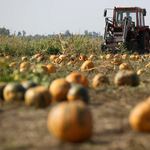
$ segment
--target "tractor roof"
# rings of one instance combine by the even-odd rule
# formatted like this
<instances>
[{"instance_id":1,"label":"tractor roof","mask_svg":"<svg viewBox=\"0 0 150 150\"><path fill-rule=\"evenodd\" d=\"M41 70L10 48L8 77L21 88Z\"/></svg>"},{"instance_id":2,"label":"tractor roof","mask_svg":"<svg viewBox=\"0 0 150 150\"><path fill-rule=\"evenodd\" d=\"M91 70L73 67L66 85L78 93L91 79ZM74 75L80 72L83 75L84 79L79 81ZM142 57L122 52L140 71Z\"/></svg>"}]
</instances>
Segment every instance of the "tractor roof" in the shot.
<instances>
[{"instance_id":1,"label":"tractor roof","mask_svg":"<svg viewBox=\"0 0 150 150\"><path fill-rule=\"evenodd\" d=\"M117 6L114 8L133 8L142 9L142 8L135 6Z\"/></svg>"}]
</instances>

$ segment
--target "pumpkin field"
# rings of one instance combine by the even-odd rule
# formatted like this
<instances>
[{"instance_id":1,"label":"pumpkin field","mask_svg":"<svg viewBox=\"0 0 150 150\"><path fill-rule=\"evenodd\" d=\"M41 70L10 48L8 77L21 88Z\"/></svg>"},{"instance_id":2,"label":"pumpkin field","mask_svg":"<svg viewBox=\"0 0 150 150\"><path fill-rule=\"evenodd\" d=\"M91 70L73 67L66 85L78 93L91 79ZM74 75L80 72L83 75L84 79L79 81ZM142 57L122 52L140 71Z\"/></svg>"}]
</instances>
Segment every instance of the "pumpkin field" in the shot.
<instances>
[{"instance_id":1,"label":"pumpkin field","mask_svg":"<svg viewBox=\"0 0 150 150\"><path fill-rule=\"evenodd\" d=\"M0 36L0 127L0 150L92 150L149 150L150 148L150 74L150 54L146 53L144 54L132 53L126 49L121 47L122 51L114 54L106 50L106 52L101 51L101 38L93 39L88 36L78 35L69 37L65 37L61 35L48 39L44 38L35 40L29 39L25 37L9 36Z\"/></svg>"}]
</instances>

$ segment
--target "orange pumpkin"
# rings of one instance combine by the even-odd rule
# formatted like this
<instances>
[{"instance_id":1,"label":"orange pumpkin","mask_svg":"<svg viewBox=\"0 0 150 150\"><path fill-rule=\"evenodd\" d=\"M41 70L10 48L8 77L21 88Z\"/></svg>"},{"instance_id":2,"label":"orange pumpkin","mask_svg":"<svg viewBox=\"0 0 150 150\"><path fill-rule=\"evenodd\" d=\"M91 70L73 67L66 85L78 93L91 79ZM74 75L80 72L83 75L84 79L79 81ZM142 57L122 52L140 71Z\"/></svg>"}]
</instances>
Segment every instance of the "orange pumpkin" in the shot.
<instances>
[{"instance_id":1,"label":"orange pumpkin","mask_svg":"<svg viewBox=\"0 0 150 150\"><path fill-rule=\"evenodd\" d=\"M128 55L127 54L123 54L125 55L122 55L122 59L127 59Z\"/></svg>"},{"instance_id":2,"label":"orange pumpkin","mask_svg":"<svg viewBox=\"0 0 150 150\"><path fill-rule=\"evenodd\" d=\"M93 88L95 88L105 84L109 84L109 80L105 75L101 74L98 74L94 76L92 83Z\"/></svg>"},{"instance_id":3,"label":"orange pumpkin","mask_svg":"<svg viewBox=\"0 0 150 150\"><path fill-rule=\"evenodd\" d=\"M115 58L119 58L120 55L119 54L115 54L114 58L115 56Z\"/></svg>"},{"instance_id":4,"label":"orange pumpkin","mask_svg":"<svg viewBox=\"0 0 150 150\"><path fill-rule=\"evenodd\" d=\"M92 61L88 60L84 62L81 67L81 71L86 71L90 72L94 70L94 65Z\"/></svg>"},{"instance_id":5,"label":"orange pumpkin","mask_svg":"<svg viewBox=\"0 0 150 150\"><path fill-rule=\"evenodd\" d=\"M69 61L67 65L70 66L70 65L74 65L74 61Z\"/></svg>"},{"instance_id":6,"label":"orange pumpkin","mask_svg":"<svg viewBox=\"0 0 150 150\"><path fill-rule=\"evenodd\" d=\"M51 73L56 73L56 69L55 66L54 66L50 64L46 66L48 69L50 74Z\"/></svg>"},{"instance_id":7,"label":"orange pumpkin","mask_svg":"<svg viewBox=\"0 0 150 150\"><path fill-rule=\"evenodd\" d=\"M16 82L11 82L13 83L9 83L4 87L3 92L3 96L5 101L7 102L11 102L17 100L24 100L24 95L26 90L25 89L20 83Z\"/></svg>"},{"instance_id":8,"label":"orange pumpkin","mask_svg":"<svg viewBox=\"0 0 150 150\"><path fill-rule=\"evenodd\" d=\"M105 60L106 58L106 57L102 55L101 57L100 55L100 59Z\"/></svg>"},{"instance_id":9,"label":"orange pumpkin","mask_svg":"<svg viewBox=\"0 0 150 150\"><path fill-rule=\"evenodd\" d=\"M95 55L93 54L89 56L91 57L88 58L88 60L93 60L95 57Z\"/></svg>"},{"instance_id":10,"label":"orange pumpkin","mask_svg":"<svg viewBox=\"0 0 150 150\"><path fill-rule=\"evenodd\" d=\"M71 87L70 83L63 78L58 78L53 81L52 82L50 85L49 90L52 95L52 101L56 102L64 100L68 99L67 98L67 94L69 90Z\"/></svg>"},{"instance_id":11,"label":"orange pumpkin","mask_svg":"<svg viewBox=\"0 0 150 150\"><path fill-rule=\"evenodd\" d=\"M79 58L80 61L86 61L88 59L86 55L81 54Z\"/></svg>"},{"instance_id":12,"label":"orange pumpkin","mask_svg":"<svg viewBox=\"0 0 150 150\"><path fill-rule=\"evenodd\" d=\"M72 142L81 142L88 139L92 136L93 127L93 123L91 114L89 110L84 102L80 100L76 100L78 101L64 102L60 103L57 105L53 106L48 115L47 123L47 127L50 133L56 137L63 141Z\"/></svg>"},{"instance_id":13,"label":"orange pumpkin","mask_svg":"<svg viewBox=\"0 0 150 150\"><path fill-rule=\"evenodd\" d=\"M67 95L67 99L70 101L78 100L78 99L82 100L86 103L88 103L89 99L88 91L84 86L80 84L73 83L72 82L71 87L68 92Z\"/></svg>"},{"instance_id":14,"label":"orange pumpkin","mask_svg":"<svg viewBox=\"0 0 150 150\"><path fill-rule=\"evenodd\" d=\"M13 67L16 68L17 67L17 63L15 62L13 62L9 64L9 67Z\"/></svg>"},{"instance_id":15,"label":"orange pumpkin","mask_svg":"<svg viewBox=\"0 0 150 150\"><path fill-rule=\"evenodd\" d=\"M59 57L55 55L51 55L50 58L51 61L53 61L57 58Z\"/></svg>"},{"instance_id":16,"label":"orange pumpkin","mask_svg":"<svg viewBox=\"0 0 150 150\"><path fill-rule=\"evenodd\" d=\"M67 80L65 81L68 81L70 83L76 83L81 84L85 86L87 89L89 87L89 83L87 78L83 75L79 73L75 72L70 73L69 75L67 75L65 79Z\"/></svg>"},{"instance_id":17,"label":"orange pumpkin","mask_svg":"<svg viewBox=\"0 0 150 150\"><path fill-rule=\"evenodd\" d=\"M22 61L27 61L28 59L25 55L23 58L22 56Z\"/></svg>"},{"instance_id":18,"label":"orange pumpkin","mask_svg":"<svg viewBox=\"0 0 150 150\"><path fill-rule=\"evenodd\" d=\"M129 70L130 68L130 66L126 63L122 63L121 65L120 63L119 69L122 70L126 69Z\"/></svg>"},{"instance_id":19,"label":"orange pumpkin","mask_svg":"<svg viewBox=\"0 0 150 150\"><path fill-rule=\"evenodd\" d=\"M139 85L139 77L134 71L130 70L120 70L116 75L114 81L116 86L117 85L128 85L135 86Z\"/></svg>"},{"instance_id":20,"label":"orange pumpkin","mask_svg":"<svg viewBox=\"0 0 150 150\"><path fill-rule=\"evenodd\" d=\"M9 55L4 58L7 60L12 60L12 57Z\"/></svg>"},{"instance_id":21,"label":"orange pumpkin","mask_svg":"<svg viewBox=\"0 0 150 150\"><path fill-rule=\"evenodd\" d=\"M107 60L114 58L113 57L111 54L107 54L106 57Z\"/></svg>"},{"instance_id":22,"label":"orange pumpkin","mask_svg":"<svg viewBox=\"0 0 150 150\"><path fill-rule=\"evenodd\" d=\"M137 71L137 75L141 75L144 71L145 73L145 69L140 69Z\"/></svg>"},{"instance_id":23,"label":"orange pumpkin","mask_svg":"<svg viewBox=\"0 0 150 150\"><path fill-rule=\"evenodd\" d=\"M44 108L49 105L50 105L51 101L52 98L50 93L48 89L46 87L42 86L34 86L36 87L32 87L28 89L25 93L25 104L28 106L35 106L39 108Z\"/></svg>"},{"instance_id":24,"label":"orange pumpkin","mask_svg":"<svg viewBox=\"0 0 150 150\"><path fill-rule=\"evenodd\" d=\"M146 132L150 132L150 120L149 122L150 118L150 97L147 98L147 99L137 104L131 111L129 117L129 122L132 128L133 129L137 131Z\"/></svg>"},{"instance_id":25,"label":"orange pumpkin","mask_svg":"<svg viewBox=\"0 0 150 150\"><path fill-rule=\"evenodd\" d=\"M112 66L113 65L117 65L117 66L121 64L123 62L117 58L113 58L111 61Z\"/></svg>"},{"instance_id":26,"label":"orange pumpkin","mask_svg":"<svg viewBox=\"0 0 150 150\"><path fill-rule=\"evenodd\" d=\"M20 72L24 72L28 70L30 67L30 63L26 62L22 62L24 63L21 63L20 68Z\"/></svg>"}]
</instances>

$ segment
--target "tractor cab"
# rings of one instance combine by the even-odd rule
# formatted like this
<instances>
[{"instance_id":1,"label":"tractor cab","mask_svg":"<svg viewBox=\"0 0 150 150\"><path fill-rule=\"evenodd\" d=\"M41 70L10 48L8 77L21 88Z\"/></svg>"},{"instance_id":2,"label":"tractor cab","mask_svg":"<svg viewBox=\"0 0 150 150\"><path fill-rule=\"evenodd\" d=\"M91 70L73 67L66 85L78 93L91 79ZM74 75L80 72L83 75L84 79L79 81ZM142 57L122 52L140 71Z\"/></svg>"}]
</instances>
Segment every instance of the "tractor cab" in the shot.
<instances>
[{"instance_id":1,"label":"tractor cab","mask_svg":"<svg viewBox=\"0 0 150 150\"><path fill-rule=\"evenodd\" d=\"M126 45L127 49L132 50L130 49L134 49L134 50L139 48L144 49L148 49L149 51L149 36L150 32L149 30L149 26L145 26L145 22L146 10L138 7L114 7L112 16L107 16L107 14L110 9L105 9L104 11L105 23L104 40L102 44L102 50L109 49L118 49L120 43L122 43ZM144 37L144 41L143 39Z\"/></svg>"}]
</instances>

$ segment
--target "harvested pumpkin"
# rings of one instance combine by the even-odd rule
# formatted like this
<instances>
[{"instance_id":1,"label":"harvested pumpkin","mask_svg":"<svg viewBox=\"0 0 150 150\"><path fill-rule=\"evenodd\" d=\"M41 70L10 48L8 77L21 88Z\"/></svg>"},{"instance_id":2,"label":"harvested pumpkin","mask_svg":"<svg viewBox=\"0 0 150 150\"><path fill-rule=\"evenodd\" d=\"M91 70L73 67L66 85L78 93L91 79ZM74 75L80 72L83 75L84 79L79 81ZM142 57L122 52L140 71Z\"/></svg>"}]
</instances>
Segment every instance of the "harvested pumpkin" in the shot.
<instances>
[{"instance_id":1,"label":"harvested pumpkin","mask_svg":"<svg viewBox=\"0 0 150 150\"><path fill-rule=\"evenodd\" d=\"M79 58L80 61L86 61L88 59L86 55L81 54Z\"/></svg>"},{"instance_id":2,"label":"harvested pumpkin","mask_svg":"<svg viewBox=\"0 0 150 150\"><path fill-rule=\"evenodd\" d=\"M94 70L94 65L92 61L88 60L84 62L81 67L81 71L86 71L90 72Z\"/></svg>"},{"instance_id":3,"label":"harvested pumpkin","mask_svg":"<svg viewBox=\"0 0 150 150\"><path fill-rule=\"evenodd\" d=\"M26 90L25 89L20 83L16 82L10 82L12 83L8 83L4 88L3 91L3 95L4 99L6 102L10 102L18 100L24 100L24 95Z\"/></svg>"},{"instance_id":4,"label":"harvested pumpkin","mask_svg":"<svg viewBox=\"0 0 150 150\"><path fill-rule=\"evenodd\" d=\"M57 58L59 57L55 55L51 55L50 58L51 61L53 61Z\"/></svg>"},{"instance_id":5,"label":"harvested pumpkin","mask_svg":"<svg viewBox=\"0 0 150 150\"><path fill-rule=\"evenodd\" d=\"M123 56L122 54L122 59L127 59L128 57L127 53L126 55L125 53Z\"/></svg>"},{"instance_id":6,"label":"harvested pumpkin","mask_svg":"<svg viewBox=\"0 0 150 150\"><path fill-rule=\"evenodd\" d=\"M23 56L22 59L22 61L27 61L28 60L27 56Z\"/></svg>"},{"instance_id":7,"label":"harvested pumpkin","mask_svg":"<svg viewBox=\"0 0 150 150\"><path fill-rule=\"evenodd\" d=\"M15 62L13 62L9 64L9 67L14 68L18 67L17 66L17 63Z\"/></svg>"},{"instance_id":8,"label":"harvested pumpkin","mask_svg":"<svg viewBox=\"0 0 150 150\"><path fill-rule=\"evenodd\" d=\"M8 56L5 57L5 60L9 60L7 61L12 60L12 58L9 54Z\"/></svg>"},{"instance_id":9,"label":"harvested pumpkin","mask_svg":"<svg viewBox=\"0 0 150 150\"><path fill-rule=\"evenodd\" d=\"M111 64L113 65L117 65L118 66L123 62L117 58L113 58L112 60L111 58Z\"/></svg>"},{"instance_id":10,"label":"harvested pumpkin","mask_svg":"<svg viewBox=\"0 0 150 150\"><path fill-rule=\"evenodd\" d=\"M63 141L70 142L80 142L84 141L88 139L92 136L93 127L93 123L91 114L85 103L81 100L75 100L77 101L65 102L65 101L54 106L53 106L48 115L47 122L47 127L50 133L54 136Z\"/></svg>"},{"instance_id":11,"label":"harvested pumpkin","mask_svg":"<svg viewBox=\"0 0 150 150\"><path fill-rule=\"evenodd\" d=\"M89 56L91 57L88 58L88 60L93 60L95 57L95 55L93 54Z\"/></svg>"},{"instance_id":12,"label":"harvested pumpkin","mask_svg":"<svg viewBox=\"0 0 150 150\"><path fill-rule=\"evenodd\" d=\"M132 128L133 129L137 131L146 132L150 132L150 97L147 98L147 99L137 104L131 111L129 117L129 122Z\"/></svg>"},{"instance_id":13,"label":"harvested pumpkin","mask_svg":"<svg viewBox=\"0 0 150 150\"><path fill-rule=\"evenodd\" d=\"M134 55L130 55L130 59L136 60L134 59L136 59L136 56Z\"/></svg>"},{"instance_id":14,"label":"harvested pumpkin","mask_svg":"<svg viewBox=\"0 0 150 150\"><path fill-rule=\"evenodd\" d=\"M98 87L102 85L109 84L109 79L103 74L98 74L94 76L92 83L93 88L94 88Z\"/></svg>"},{"instance_id":15,"label":"harvested pumpkin","mask_svg":"<svg viewBox=\"0 0 150 150\"><path fill-rule=\"evenodd\" d=\"M46 66L48 69L49 73L56 73L56 69L54 65L50 64Z\"/></svg>"},{"instance_id":16,"label":"harvested pumpkin","mask_svg":"<svg viewBox=\"0 0 150 150\"><path fill-rule=\"evenodd\" d=\"M28 89L25 93L25 104L28 106L35 106L39 108L44 108L49 105L50 105L52 97L49 91L46 87L42 86L34 86L36 87L32 87Z\"/></svg>"},{"instance_id":17,"label":"harvested pumpkin","mask_svg":"<svg viewBox=\"0 0 150 150\"><path fill-rule=\"evenodd\" d=\"M89 99L88 91L87 90L83 85L75 83L73 83L72 82L71 87L68 92L67 95L67 99L70 101L78 100L78 99L82 100L86 103L88 103Z\"/></svg>"},{"instance_id":18,"label":"harvested pumpkin","mask_svg":"<svg viewBox=\"0 0 150 150\"><path fill-rule=\"evenodd\" d=\"M116 75L114 81L116 86L117 85L128 85L135 86L139 85L139 76L136 74L137 73L131 70L120 70Z\"/></svg>"},{"instance_id":19,"label":"harvested pumpkin","mask_svg":"<svg viewBox=\"0 0 150 150\"><path fill-rule=\"evenodd\" d=\"M67 100L67 94L69 90L71 87L70 83L63 78L58 78L53 81L52 82L50 85L49 90L52 95L52 101L56 102L64 100Z\"/></svg>"},{"instance_id":20,"label":"harvested pumpkin","mask_svg":"<svg viewBox=\"0 0 150 150\"><path fill-rule=\"evenodd\" d=\"M108 60L113 58L112 54L107 54L106 57L107 61Z\"/></svg>"},{"instance_id":21,"label":"harvested pumpkin","mask_svg":"<svg viewBox=\"0 0 150 150\"><path fill-rule=\"evenodd\" d=\"M24 72L28 70L30 67L30 63L26 62L22 62L24 63L21 63L20 68L20 72Z\"/></svg>"},{"instance_id":22,"label":"harvested pumpkin","mask_svg":"<svg viewBox=\"0 0 150 150\"><path fill-rule=\"evenodd\" d=\"M126 69L129 70L130 69L130 65L129 67L128 63L123 63L119 65L119 69L122 70Z\"/></svg>"},{"instance_id":23,"label":"harvested pumpkin","mask_svg":"<svg viewBox=\"0 0 150 150\"><path fill-rule=\"evenodd\" d=\"M76 83L81 84L85 86L87 89L89 87L89 83L87 77L86 79L85 75L75 72L70 73L69 75L67 75L65 79L67 80L65 81L68 81L70 83Z\"/></svg>"},{"instance_id":24,"label":"harvested pumpkin","mask_svg":"<svg viewBox=\"0 0 150 150\"><path fill-rule=\"evenodd\" d=\"M100 55L100 59L105 60L106 58L106 57L102 55L101 57Z\"/></svg>"},{"instance_id":25,"label":"harvested pumpkin","mask_svg":"<svg viewBox=\"0 0 150 150\"><path fill-rule=\"evenodd\" d=\"M140 69L137 71L137 75L140 75L145 72L145 69Z\"/></svg>"}]
</instances>

